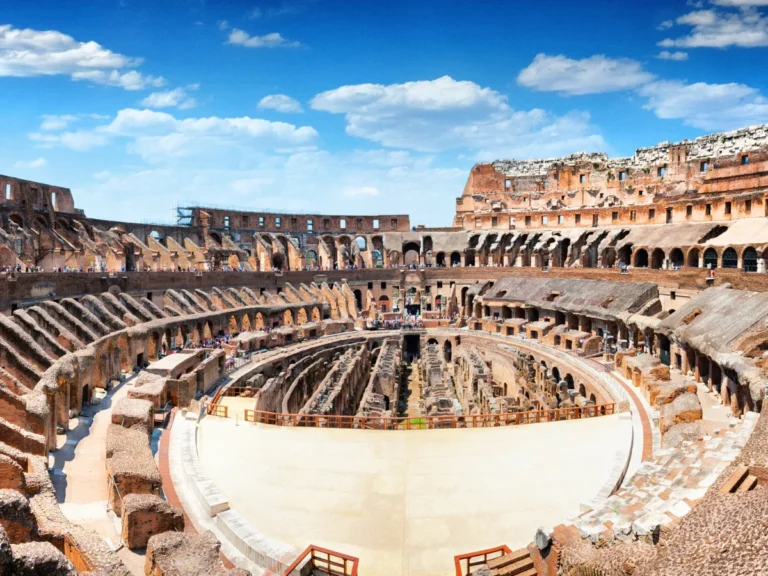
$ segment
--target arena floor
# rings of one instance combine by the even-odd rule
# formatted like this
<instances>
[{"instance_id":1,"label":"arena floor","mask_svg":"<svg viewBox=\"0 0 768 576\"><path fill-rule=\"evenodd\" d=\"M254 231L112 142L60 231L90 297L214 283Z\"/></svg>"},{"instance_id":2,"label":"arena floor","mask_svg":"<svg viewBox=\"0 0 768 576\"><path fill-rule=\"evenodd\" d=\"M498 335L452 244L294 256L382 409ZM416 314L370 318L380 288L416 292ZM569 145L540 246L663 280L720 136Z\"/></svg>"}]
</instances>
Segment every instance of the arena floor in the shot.
<instances>
[{"instance_id":1,"label":"arena floor","mask_svg":"<svg viewBox=\"0 0 768 576\"><path fill-rule=\"evenodd\" d=\"M416 431L378 431L284 428L213 417L205 418L200 425L198 444L202 466L237 511L261 532L302 549L311 543L358 556L368 576L445 576L453 572L453 555L505 544L514 549L530 543L538 526L554 526L579 510L579 504L593 498L611 473L619 440L617 415L591 419L491 429Z\"/></svg>"}]
</instances>

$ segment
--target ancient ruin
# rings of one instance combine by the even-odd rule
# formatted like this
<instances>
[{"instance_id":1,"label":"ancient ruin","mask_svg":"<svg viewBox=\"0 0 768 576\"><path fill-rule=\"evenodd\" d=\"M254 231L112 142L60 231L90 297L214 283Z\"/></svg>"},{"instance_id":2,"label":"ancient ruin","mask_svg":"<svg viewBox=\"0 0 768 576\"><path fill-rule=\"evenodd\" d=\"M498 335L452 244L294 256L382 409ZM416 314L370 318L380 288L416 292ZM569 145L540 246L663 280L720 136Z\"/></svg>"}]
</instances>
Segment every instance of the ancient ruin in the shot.
<instances>
[{"instance_id":1,"label":"ancient ruin","mask_svg":"<svg viewBox=\"0 0 768 576\"><path fill-rule=\"evenodd\" d=\"M539 160L502 160L473 166L449 228L412 227L408 215L294 215L193 206L179 207L177 226L94 220L77 208L71 190L0 175L0 269L0 574L303 574L333 562L335 573L378 575L478 574L571 575L762 574L768 457L765 394L768 383L768 192L768 125L640 149L629 159L594 153Z\"/></svg>"}]
</instances>

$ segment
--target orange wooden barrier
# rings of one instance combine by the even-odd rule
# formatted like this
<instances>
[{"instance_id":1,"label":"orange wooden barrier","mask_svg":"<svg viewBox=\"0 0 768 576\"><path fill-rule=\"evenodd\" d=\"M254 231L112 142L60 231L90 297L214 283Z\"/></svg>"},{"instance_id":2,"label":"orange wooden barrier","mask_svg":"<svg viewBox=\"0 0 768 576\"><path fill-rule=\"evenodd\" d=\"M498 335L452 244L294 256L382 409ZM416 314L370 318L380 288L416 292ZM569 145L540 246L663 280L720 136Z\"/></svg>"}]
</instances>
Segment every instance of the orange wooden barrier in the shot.
<instances>
[{"instance_id":1,"label":"orange wooden barrier","mask_svg":"<svg viewBox=\"0 0 768 576\"><path fill-rule=\"evenodd\" d=\"M304 562L308 557L313 569L313 574L321 574L331 576L357 576L359 559L357 558L310 544L304 551L284 572L282 576L290 576L294 570Z\"/></svg>"},{"instance_id":2,"label":"orange wooden barrier","mask_svg":"<svg viewBox=\"0 0 768 576\"><path fill-rule=\"evenodd\" d=\"M367 416L324 415L312 414L288 414L245 409L244 418L246 422L295 427L349 428L385 430L398 430L456 428L485 428L587 418L614 414L616 407L615 403L608 404L508 413L463 416L463 415L426 416L417 418L402 418Z\"/></svg>"},{"instance_id":3,"label":"orange wooden barrier","mask_svg":"<svg viewBox=\"0 0 768 576\"><path fill-rule=\"evenodd\" d=\"M481 566L485 564L490 560L509 554L511 554L511 550L505 545L498 547L469 553L461 555L454 556L455 568L455 576L469 576L475 567Z\"/></svg>"}]
</instances>

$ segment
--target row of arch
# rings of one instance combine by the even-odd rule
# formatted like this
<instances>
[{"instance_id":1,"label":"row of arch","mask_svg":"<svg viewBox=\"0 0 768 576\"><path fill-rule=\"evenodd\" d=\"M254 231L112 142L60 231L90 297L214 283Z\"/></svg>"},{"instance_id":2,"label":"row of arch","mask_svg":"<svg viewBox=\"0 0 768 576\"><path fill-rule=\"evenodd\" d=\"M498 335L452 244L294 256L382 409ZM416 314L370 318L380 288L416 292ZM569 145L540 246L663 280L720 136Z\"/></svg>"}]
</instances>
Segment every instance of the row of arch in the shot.
<instances>
[{"instance_id":1,"label":"row of arch","mask_svg":"<svg viewBox=\"0 0 768 576\"><path fill-rule=\"evenodd\" d=\"M637 249L632 256L632 266L639 268L660 269L664 267L664 261L668 258L670 265L675 268L687 267L722 268L739 268L739 263L741 259L741 268L747 272L757 272L759 259L768 259L768 247L760 254L753 246L747 246L742 250L741 255L732 247L726 247L720 254L714 247L709 247L702 252L700 248L696 247L690 248L686 254L681 248L672 248L667 255L661 248L654 249L650 252L644 248Z\"/></svg>"}]
</instances>

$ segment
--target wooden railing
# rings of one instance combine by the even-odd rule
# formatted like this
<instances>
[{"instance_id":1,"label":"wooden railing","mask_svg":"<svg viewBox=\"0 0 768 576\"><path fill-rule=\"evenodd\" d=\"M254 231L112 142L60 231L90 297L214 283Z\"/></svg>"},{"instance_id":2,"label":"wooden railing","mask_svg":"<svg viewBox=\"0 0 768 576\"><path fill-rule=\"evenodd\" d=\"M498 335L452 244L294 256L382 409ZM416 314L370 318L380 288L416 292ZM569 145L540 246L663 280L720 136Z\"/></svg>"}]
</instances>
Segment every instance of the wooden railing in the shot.
<instances>
[{"instance_id":1,"label":"wooden railing","mask_svg":"<svg viewBox=\"0 0 768 576\"><path fill-rule=\"evenodd\" d=\"M486 428L588 418L615 414L616 403L606 404L509 413L476 415L453 415L427 416L415 418L401 418L366 416L325 415L309 414L287 414L246 409L243 414L246 422L295 427L348 428L386 430L412 430L454 428Z\"/></svg>"},{"instance_id":2,"label":"wooden railing","mask_svg":"<svg viewBox=\"0 0 768 576\"><path fill-rule=\"evenodd\" d=\"M206 404L206 411L208 415L216 416L221 417L228 418L228 406L219 404L213 404L212 402Z\"/></svg>"},{"instance_id":3,"label":"wooden railing","mask_svg":"<svg viewBox=\"0 0 768 576\"><path fill-rule=\"evenodd\" d=\"M454 558L455 566L455 576L469 576L473 571L473 569L486 564L490 560L506 555L511 554L511 550L505 545L498 547L455 556Z\"/></svg>"},{"instance_id":4,"label":"wooden railing","mask_svg":"<svg viewBox=\"0 0 768 576\"><path fill-rule=\"evenodd\" d=\"M321 574L329 576L357 576L358 572L358 558L316 546L310 545L299 556L283 573L282 576L291 576L298 567L303 568L305 561L311 566L312 570L311 574Z\"/></svg>"}]
</instances>

